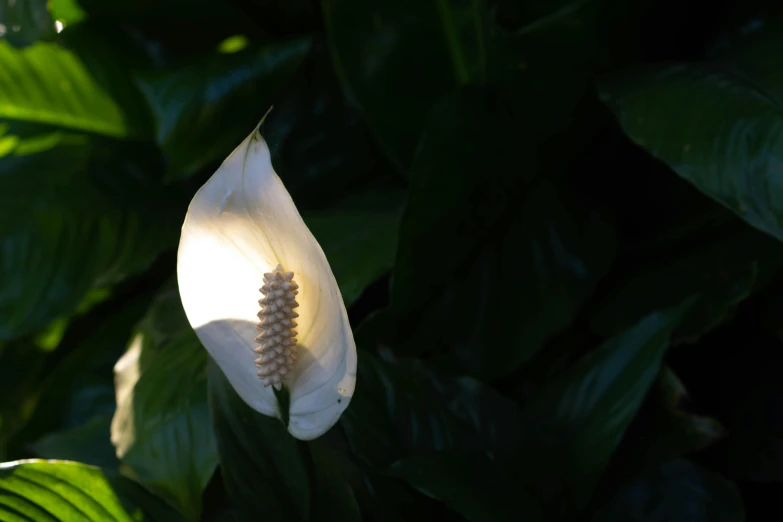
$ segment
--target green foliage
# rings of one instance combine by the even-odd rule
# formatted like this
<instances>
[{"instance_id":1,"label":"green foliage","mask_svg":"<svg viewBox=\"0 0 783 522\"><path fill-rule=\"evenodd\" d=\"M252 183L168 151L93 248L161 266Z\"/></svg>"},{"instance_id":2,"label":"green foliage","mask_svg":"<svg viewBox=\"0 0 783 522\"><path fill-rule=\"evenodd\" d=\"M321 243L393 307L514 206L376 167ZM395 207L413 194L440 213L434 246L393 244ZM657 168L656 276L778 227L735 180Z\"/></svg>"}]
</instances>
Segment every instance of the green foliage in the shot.
<instances>
[{"instance_id":1,"label":"green foliage","mask_svg":"<svg viewBox=\"0 0 783 522\"><path fill-rule=\"evenodd\" d=\"M769 518L758 506L775 498L783 473L781 360L783 284L783 6L770 0L728 3L601 0L254 0L218 1L0 0L0 463L0 520L14 521L389 521L741 521ZM280 420L260 414L243 401L200 342L185 316L175 284L178 237L189 200L272 106L261 128L280 178L329 261L345 303L358 351L357 386L349 406L328 433L307 442L294 439Z\"/></svg>"}]
</instances>

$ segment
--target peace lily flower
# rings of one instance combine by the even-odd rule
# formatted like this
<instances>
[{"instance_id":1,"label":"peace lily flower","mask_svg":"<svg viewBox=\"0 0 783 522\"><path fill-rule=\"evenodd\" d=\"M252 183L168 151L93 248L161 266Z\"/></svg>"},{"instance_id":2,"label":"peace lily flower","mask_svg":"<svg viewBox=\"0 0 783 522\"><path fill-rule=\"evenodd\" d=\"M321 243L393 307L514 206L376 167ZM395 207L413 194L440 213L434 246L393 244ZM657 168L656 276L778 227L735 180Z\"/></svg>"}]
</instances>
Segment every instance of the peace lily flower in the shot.
<instances>
[{"instance_id":1,"label":"peace lily flower","mask_svg":"<svg viewBox=\"0 0 783 522\"><path fill-rule=\"evenodd\" d=\"M260 124L231 154L191 201L182 229L178 255L178 280L181 299L190 324L240 397L251 407L262 414L282 418L273 388L287 387L290 393L289 432L298 439L309 440L318 437L334 425L350 402L356 379L357 355L344 304L334 276L320 246L303 221L289 194L273 169L268 146L260 134Z\"/></svg>"}]
</instances>

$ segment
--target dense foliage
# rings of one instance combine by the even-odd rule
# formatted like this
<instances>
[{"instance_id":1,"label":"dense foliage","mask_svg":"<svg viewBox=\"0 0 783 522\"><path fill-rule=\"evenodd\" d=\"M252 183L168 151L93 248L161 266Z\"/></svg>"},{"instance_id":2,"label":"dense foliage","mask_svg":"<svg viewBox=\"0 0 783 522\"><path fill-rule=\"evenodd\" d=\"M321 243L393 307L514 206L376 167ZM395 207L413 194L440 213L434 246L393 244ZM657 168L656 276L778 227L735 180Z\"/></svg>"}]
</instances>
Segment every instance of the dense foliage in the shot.
<instances>
[{"instance_id":1,"label":"dense foliage","mask_svg":"<svg viewBox=\"0 0 783 522\"><path fill-rule=\"evenodd\" d=\"M134 0L0 0L0 462L0 521L380 520L738 522L761 515L763 501L776 500L783 478L783 399L780 316L783 303L783 10L778 1L747 0L722 7L702 0ZM360 358L355 398L334 429L312 442L295 441L278 420L260 415L241 401L197 339L183 314L174 274L179 230L191 197L273 104L261 131L272 149L273 164L329 260L349 311Z\"/></svg>"}]
</instances>

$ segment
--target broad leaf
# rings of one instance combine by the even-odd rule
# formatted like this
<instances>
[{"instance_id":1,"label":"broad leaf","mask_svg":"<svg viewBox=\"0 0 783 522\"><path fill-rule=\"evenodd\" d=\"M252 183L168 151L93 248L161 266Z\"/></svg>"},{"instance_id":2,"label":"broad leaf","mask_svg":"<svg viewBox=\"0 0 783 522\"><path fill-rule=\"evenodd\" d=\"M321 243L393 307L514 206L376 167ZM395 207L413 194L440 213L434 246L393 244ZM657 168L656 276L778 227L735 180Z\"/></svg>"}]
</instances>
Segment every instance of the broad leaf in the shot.
<instances>
[{"instance_id":1,"label":"broad leaf","mask_svg":"<svg viewBox=\"0 0 783 522\"><path fill-rule=\"evenodd\" d=\"M177 513L132 481L101 469L73 462L59 461L40 461L32 460L0 464L0 518L14 522L29 521L67 521L102 522L109 520L128 522L140 520L160 522L176 522L183 520Z\"/></svg>"},{"instance_id":2,"label":"broad leaf","mask_svg":"<svg viewBox=\"0 0 783 522\"><path fill-rule=\"evenodd\" d=\"M153 152L141 145L122 145L88 141L82 136L56 132L49 134L20 135L10 134L3 138L10 147L10 153L0 158L0 205L5 209L0 219L0 248L14 255L5 256L0 271L2 279L14 283L4 285L0 293L0 339L16 337L32 331L73 310L91 288L111 285L148 266L160 252L175 242L182 202L179 195L162 189L155 179L156 169Z\"/></svg>"},{"instance_id":3,"label":"broad leaf","mask_svg":"<svg viewBox=\"0 0 783 522\"><path fill-rule=\"evenodd\" d=\"M519 452L518 441L523 427L520 413L515 403L476 380L429 370L412 361L384 361L364 352L359 359L357 394L341 420L354 453L373 466L386 466L405 455L451 450L467 450L482 451L493 456L510 456Z\"/></svg>"},{"instance_id":4,"label":"broad leaf","mask_svg":"<svg viewBox=\"0 0 783 522\"><path fill-rule=\"evenodd\" d=\"M397 247L397 234L402 211L398 194L394 192L366 192L358 195L354 200L363 204L357 205L348 200L334 203L328 210L307 212L303 216L306 223L322 247L337 280L345 304L348 308L360 295L366 287L392 268Z\"/></svg>"},{"instance_id":5,"label":"broad leaf","mask_svg":"<svg viewBox=\"0 0 783 522\"><path fill-rule=\"evenodd\" d=\"M230 499L237 510L241 520L254 520L259 519L301 521L309 520L311 511L310 500L311 491L306 456L299 442L289 435L284 425L277 419L263 415L251 409L237 394L216 364L210 360L209 369L209 392L213 426L217 440L222 475Z\"/></svg>"},{"instance_id":6,"label":"broad leaf","mask_svg":"<svg viewBox=\"0 0 783 522\"><path fill-rule=\"evenodd\" d=\"M615 74L601 79L599 86L603 99L615 113L623 129L633 141L667 164L678 174L706 194L724 205L753 226L779 239L783 239L783 194L778 181L783 163L783 111L778 103L760 88L731 72L715 66L674 64L651 66Z\"/></svg>"},{"instance_id":7,"label":"broad leaf","mask_svg":"<svg viewBox=\"0 0 783 522\"><path fill-rule=\"evenodd\" d=\"M453 353L467 373L488 378L505 376L513 372L542 348L545 342L568 327L609 267L614 255L615 245L613 230L607 224L594 220L578 226L549 183L543 182L528 194L519 213L499 241L487 244L462 276L457 274L435 303L427 309L422 324L422 330L430 330L437 324L445 345L453 347ZM471 300L471 306L464 306L467 295ZM453 323L463 325L458 329L450 328Z\"/></svg>"},{"instance_id":8,"label":"broad leaf","mask_svg":"<svg viewBox=\"0 0 783 522\"><path fill-rule=\"evenodd\" d=\"M599 310L592 320L592 328L603 335L612 335L630 326L643 317L650 308L662 308L675 305L691 295L700 296L675 333L678 337L693 338L705 333L729 318L738 304L748 298L754 290L769 279L783 262L783 247L777 240L747 227L743 226L737 233L705 246L698 252L679 259L667 259L664 264L634 275L624 285L607 306Z\"/></svg>"},{"instance_id":9,"label":"broad leaf","mask_svg":"<svg viewBox=\"0 0 783 522\"><path fill-rule=\"evenodd\" d=\"M201 495L217 465L217 449L212 431L204 428L209 422L206 367L207 354L188 325L176 289L168 289L159 296L140 325L127 351L115 366L117 405L111 428L111 439L124 466L133 477L171 501L189 520L198 520L201 513Z\"/></svg>"},{"instance_id":10,"label":"broad leaf","mask_svg":"<svg viewBox=\"0 0 783 522\"><path fill-rule=\"evenodd\" d=\"M47 0L14 0L0 2L0 25L4 27L0 39L4 39L16 47L23 47L34 43L40 40L52 40L56 33L54 23L47 9Z\"/></svg>"},{"instance_id":11,"label":"broad leaf","mask_svg":"<svg viewBox=\"0 0 783 522\"><path fill-rule=\"evenodd\" d=\"M311 40L302 38L250 47L234 54L217 54L204 57L198 62L180 69L165 71L151 71L137 74L137 83L153 112L156 122L156 141L168 155L168 179L184 177L212 162L225 158L258 122L275 100L281 90L289 81L309 49Z\"/></svg>"},{"instance_id":12,"label":"broad leaf","mask_svg":"<svg viewBox=\"0 0 783 522\"><path fill-rule=\"evenodd\" d=\"M113 470L117 469L119 465L116 455L115 449L111 443L110 436L111 415L103 415L94 417L86 423L80 426L48 434L32 444L31 449L38 457L57 460L69 460Z\"/></svg>"},{"instance_id":13,"label":"broad leaf","mask_svg":"<svg viewBox=\"0 0 783 522\"><path fill-rule=\"evenodd\" d=\"M595 485L658 374L673 330L693 301L689 300L683 305L651 314L623 333L607 341L552 381L535 396L524 411L524 425L529 427L523 444L524 453L520 461L526 475L535 482L535 487L547 505L554 499L549 497L557 491L567 506L579 509L585 506Z\"/></svg>"},{"instance_id":14,"label":"broad leaf","mask_svg":"<svg viewBox=\"0 0 783 522\"><path fill-rule=\"evenodd\" d=\"M676 520L686 520L694 522L745 522L745 516L742 498L735 485L721 476L706 470L691 462L684 460L673 460L640 475L619 491L609 505L592 517L592 522L668 522Z\"/></svg>"},{"instance_id":15,"label":"broad leaf","mask_svg":"<svg viewBox=\"0 0 783 522\"><path fill-rule=\"evenodd\" d=\"M441 501L471 522L527 521L532 522L543 520L540 508L531 496L525 490L523 485L485 457L480 456L444 453L430 456L409 457L396 462L389 468L389 473L406 481L414 488L424 494Z\"/></svg>"},{"instance_id":16,"label":"broad leaf","mask_svg":"<svg viewBox=\"0 0 783 522\"><path fill-rule=\"evenodd\" d=\"M397 252L392 285L393 306L403 314L413 314L459 266L480 240L500 221L520 184L535 174L535 163L521 130L512 122L491 89L466 88L457 90L441 101L431 113L411 169L411 184L407 203L400 227L400 245Z\"/></svg>"},{"instance_id":17,"label":"broad leaf","mask_svg":"<svg viewBox=\"0 0 783 522\"><path fill-rule=\"evenodd\" d=\"M435 102L455 87L487 79L487 44L490 29L481 0L446 0L434 2L380 0L371 2L360 0L327 0L323 5L327 34L336 64L349 98L360 107L392 159L403 169L409 165L420 133L425 126L426 117Z\"/></svg>"},{"instance_id":18,"label":"broad leaf","mask_svg":"<svg viewBox=\"0 0 783 522\"><path fill-rule=\"evenodd\" d=\"M0 40L0 70L4 71L0 79L0 119L4 119L58 125L65 128L116 137L141 136L146 132L138 118L138 107L123 106L124 100L114 100L104 84L98 81L80 56L73 51L62 48L54 44L41 42L23 49L15 49Z\"/></svg>"}]
</instances>

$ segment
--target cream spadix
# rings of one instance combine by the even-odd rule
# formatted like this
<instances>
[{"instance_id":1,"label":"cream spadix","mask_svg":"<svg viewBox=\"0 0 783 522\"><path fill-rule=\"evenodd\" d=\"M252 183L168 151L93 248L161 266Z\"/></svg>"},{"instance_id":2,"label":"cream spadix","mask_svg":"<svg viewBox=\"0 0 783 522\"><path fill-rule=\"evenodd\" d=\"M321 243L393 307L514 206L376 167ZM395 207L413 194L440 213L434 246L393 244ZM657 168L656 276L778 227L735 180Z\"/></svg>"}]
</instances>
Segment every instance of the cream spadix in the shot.
<instances>
[{"instance_id":1,"label":"cream spadix","mask_svg":"<svg viewBox=\"0 0 783 522\"><path fill-rule=\"evenodd\" d=\"M269 150L257 127L234 151L192 199L183 225L178 253L178 280L181 299L190 324L240 397L255 410L263 414L282 418L273 389L285 385L290 392L289 431L294 437L305 440L316 438L333 426L348 405L354 390L357 364L356 348L339 288L322 249L302 219L289 194L272 167Z\"/></svg>"}]
</instances>

